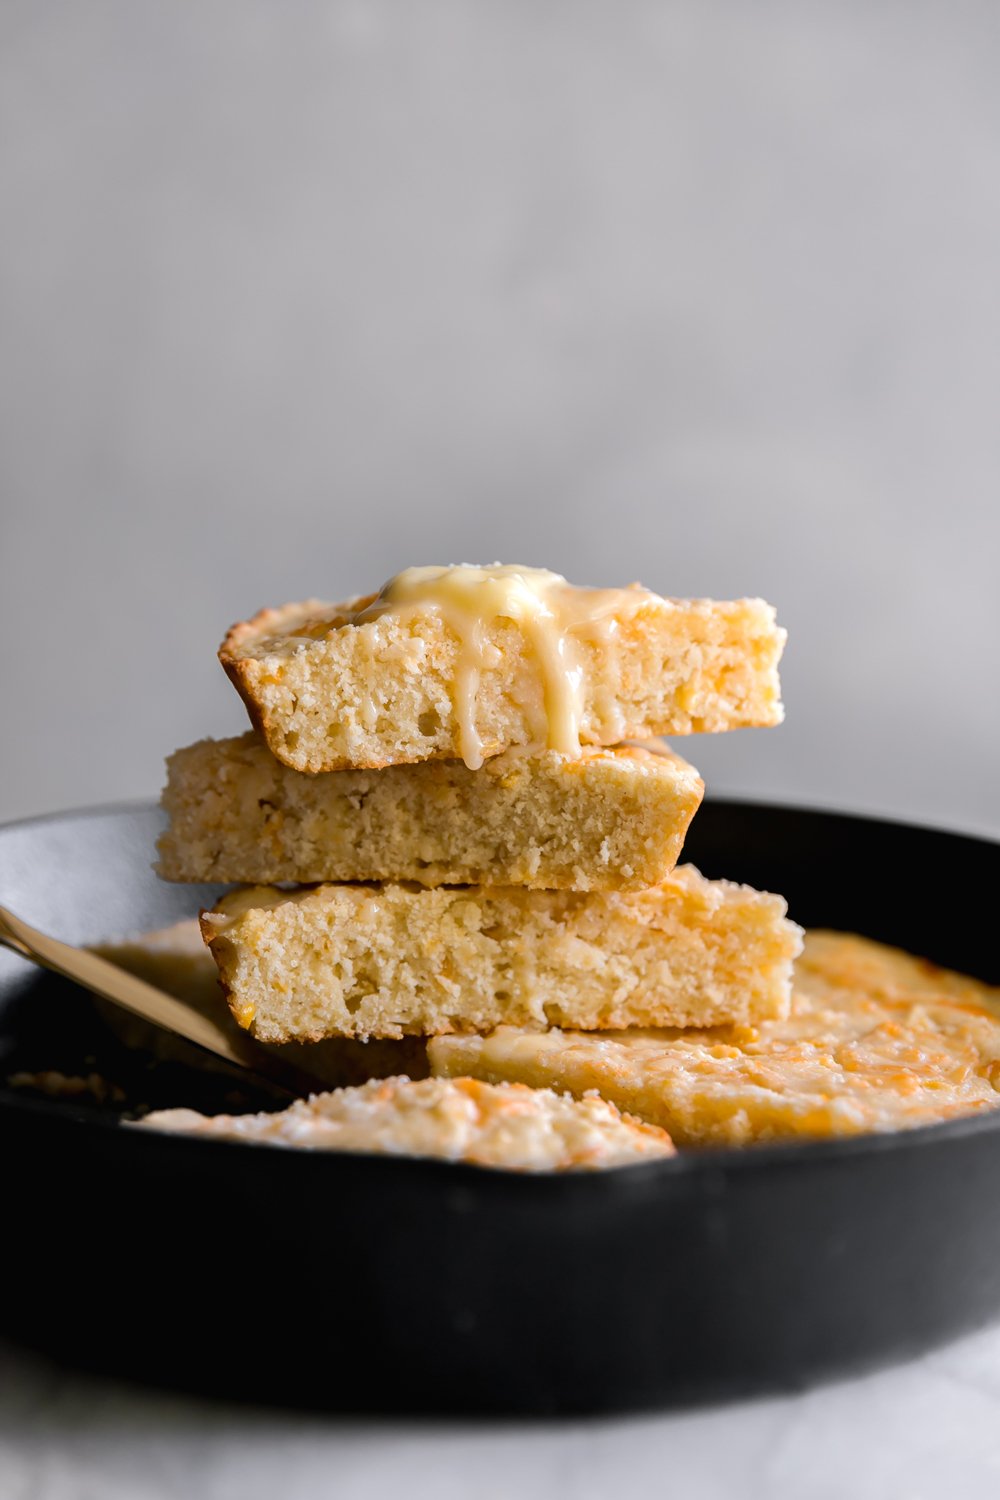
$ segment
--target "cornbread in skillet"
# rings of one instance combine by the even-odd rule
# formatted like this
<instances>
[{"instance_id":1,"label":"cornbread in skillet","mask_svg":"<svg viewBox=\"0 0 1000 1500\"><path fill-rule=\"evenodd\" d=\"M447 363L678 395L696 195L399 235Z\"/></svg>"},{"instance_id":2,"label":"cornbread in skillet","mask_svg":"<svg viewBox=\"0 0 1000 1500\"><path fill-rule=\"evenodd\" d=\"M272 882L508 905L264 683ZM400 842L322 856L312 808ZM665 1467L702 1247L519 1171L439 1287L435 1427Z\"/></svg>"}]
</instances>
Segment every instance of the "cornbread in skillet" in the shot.
<instances>
[{"instance_id":1,"label":"cornbread in skillet","mask_svg":"<svg viewBox=\"0 0 1000 1500\"><path fill-rule=\"evenodd\" d=\"M594 1035L555 1030L539 1033L503 1027L486 1037L437 1037L427 1044L434 1073L470 1075L490 1081L518 1081L578 1094L594 1088L622 1109L666 1128L679 1146L733 1146L801 1137L823 1138L925 1125L1000 1107L1000 991L860 937L828 932L811 932L796 966L791 1015L753 1025L683 1032L643 1030Z\"/></svg>"},{"instance_id":2,"label":"cornbread in skillet","mask_svg":"<svg viewBox=\"0 0 1000 1500\"><path fill-rule=\"evenodd\" d=\"M196 917L128 939L101 945L93 950L113 963L183 1001L238 1036L239 1030L223 995L215 962L206 946ZM292 1042L270 1049L290 1065L300 1067L328 1087L339 1087L404 1073L413 1078L425 1078L429 1071L424 1038L409 1036L396 1040L334 1038L309 1046ZM125 1046L147 1052L160 1061L182 1061L186 1066L216 1068L215 1058L110 1002L92 996L92 1004L102 1020Z\"/></svg>"},{"instance_id":3,"label":"cornbread in skillet","mask_svg":"<svg viewBox=\"0 0 1000 1500\"><path fill-rule=\"evenodd\" d=\"M394 1078L297 1101L282 1113L207 1117L187 1108L156 1112L138 1123L143 1127L185 1134L308 1149L438 1158L515 1171L591 1170L616 1167L674 1154L669 1137L660 1129L622 1116L614 1106L592 1095L579 1100L517 1085L490 1085L469 1079L413 1081Z\"/></svg>"},{"instance_id":4,"label":"cornbread in skillet","mask_svg":"<svg viewBox=\"0 0 1000 1500\"><path fill-rule=\"evenodd\" d=\"M638 586L618 590L578 589L542 569L491 567L409 569L379 593L334 606L314 600L266 610L229 630L219 656L274 756L293 769L311 773L350 768L375 768L436 758L462 758L471 769L513 745L540 745L572 755L581 744L612 745L627 739L778 724L782 716L777 668L785 637L770 606L755 598L728 602L665 599Z\"/></svg>"},{"instance_id":5,"label":"cornbread in skillet","mask_svg":"<svg viewBox=\"0 0 1000 1500\"><path fill-rule=\"evenodd\" d=\"M655 888L635 893L529 891L513 887L416 888L400 885L327 885L292 891L257 886L226 895L201 921L235 1017L261 1041L316 1040L333 1035L364 1037L488 1030L503 1022L526 1026L562 1025L594 1029L657 1025L702 1025L783 1015L787 1009L793 960L800 947L801 931L786 919L783 899L726 882L705 880L692 866L680 866Z\"/></svg>"},{"instance_id":6,"label":"cornbread in skillet","mask_svg":"<svg viewBox=\"0 0 1000 1500\"><path fill-rule=\"evenodd\" d=\"M162 801L171 823L159 840L159 874L170 880L233 883L411 880L427 886L476 883L584 890L645 888L660 881L675 866L689 824L701 800L703 785L695 770L654 739L646 747L586 748L578 758L547 750L532 754L516 750L487 761L479 773L452 759L394 766L378 771L338 771L309 776L282 766L254 733L235 739L203 741L172 754Z\"/></svg>"}]
</instances>

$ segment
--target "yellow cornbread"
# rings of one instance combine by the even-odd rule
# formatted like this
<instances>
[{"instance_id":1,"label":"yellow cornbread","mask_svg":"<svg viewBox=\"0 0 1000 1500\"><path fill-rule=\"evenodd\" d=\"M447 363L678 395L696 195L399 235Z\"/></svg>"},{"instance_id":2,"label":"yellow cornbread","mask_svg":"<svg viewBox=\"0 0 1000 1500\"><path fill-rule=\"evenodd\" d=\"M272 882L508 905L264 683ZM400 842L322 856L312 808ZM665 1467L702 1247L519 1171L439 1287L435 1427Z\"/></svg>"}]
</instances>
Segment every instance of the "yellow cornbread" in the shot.
<instances>
[{"instance_id":1,"label":"yellow cornbread","mask_svg":"<svg viewBox=\"0 0 1000 1500\"><path fill-rule=\"evenodd\" d=\"M238 1036L240 1031L225 1001L214 960L205 946L197 917L129 939L99 945L93 950L122 968L179 999ZM427 1077L428 1069L424 1039L410 1036L397 1040L334 1038L307 1046L293 1041L270 1049L287 1064L299 1068L327 1087L340 1087L404 1073L413 1079ZM95 997L92 1002L106 1025L129 1047L149 1052L159 1059L181 1061L187 1066L217 1067L212 1055L191 1047L181 1039L110 1002Z\"/></svg>"},{"instance_id":2,"label":"yellow cornbread","mask_svg":"<svg viewBox=\"0 0 1000 1500\"><path fill-rule=\"evenodd\" d=\"M443 757L463 759L471 769L513 745L541 745L572 755L581 744L613 745L627 739L778 724L782 716L777 666L786 636L763 601L669 600L637 586L615 590L581 589L542 569L496 567L411 569L390 581L382 592L335 606L314 600L266 610L231 628L218 654L273 754L291 768L311 773L350 768L376 768Z\"/></svg>"},{"instance_id":3,"label":"yellow cornbread","mask_svg":"<svg viewBox=\"0 0 1000 1500\"><path fill-rule=\"evenodd\" d=\"M516 1085L493 1086L469 1079L412 1081L406 1078L394 1078L299 1100L280 1113L207 1117L189 1109L165 1110L148 1115L139 1126L176 1133L306 1149L436 1158L522 1172L607 1169L674 1155L670 1139L662 1130L622 1116L614 1106L592 1095L581 1100Z\"/></svg>"},{"instance_id":4,"label":"yellow cornbread","mask_svg":"<svg viewBox=\"0 0 1000 1500\"><path fill-rule=\"evenodd\" d=\"M659 882L675 866L689 824L701 800L703 785L695 770L654 739L646 747L586 748L577 759L554 751L512 751L490 760L476 773L457 760L438 760L371 771L341 771L309 776L282 766L254 733L233 739L201 741L170 756L163 805L171 821L158 843L160 874L169 880L254 883L389 880L411 880L427 886L476 883L579 890L644 888Z\"/></svg>"},{"instance_id":5,"label":"yellow cornbread","mask_svg":"<svg viewBox=\"0 0 1000 1500\"><path fill-rule=\"evenodd\" d=\"M596 1035L554 1030L533 1033L506 1026L488 1036L436 1037L427 1044L433 1072L440 1075L467 1074L495 1082L507 1080L579 1094L593 1088L628 1112L664 1127L679 1146L732 1146L797 1137L830 1137L916 1126L1000 1107L1000 991L865 939L843 934L811 931L796 966L792 1011L786 1019L708 1031L642 1030Z\"/></svg>"},{"instance_id":6,"label":"yellow cornbread","mask_svg":"<svg viewBox=\"0 0 1000 1500\"><path fill-rule=\"evenodd\" d=\"M513 887L416 888L403 886L324 885L294 892L261 886L228 894L201 921L236 1019L262 1041L316 1040L333 1035L364 1037L488 1030L501 1023L612 1028L631 1025L697 1025L781 1015L787 1010L793 959L800 947L801 931L786 919L783 899L726 882L705 880L692 866L681 866L650 890L632 893L530 891Z\"/></svg>"}]
</instances>

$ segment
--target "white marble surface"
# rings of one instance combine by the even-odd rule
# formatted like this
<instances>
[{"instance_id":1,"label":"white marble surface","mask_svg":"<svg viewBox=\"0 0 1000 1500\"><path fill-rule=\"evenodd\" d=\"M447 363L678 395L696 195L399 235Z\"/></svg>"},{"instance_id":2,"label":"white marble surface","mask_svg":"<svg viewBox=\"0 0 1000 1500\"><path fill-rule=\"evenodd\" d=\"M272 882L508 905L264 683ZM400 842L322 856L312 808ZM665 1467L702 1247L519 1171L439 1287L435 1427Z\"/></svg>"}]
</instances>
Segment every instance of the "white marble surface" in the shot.
<instances>
[{"instance_id":1,"label":"white marble surface","mask_svg":"<svg viewBox=\"0 0 1000 1500\"><path fill-rule=\"evenodd\" d=\"M599 1500L628 1495L675 1496L680 1500L969 1500L1000 1492L1000 1331L971 1337L903 1367L798 1395L671 1415L555 1424L364 1421L270 1413L201 1403L67 1375L36 1359L0 1347L0 1491L4 1500L318 1500L512 1500Z\"/></svg>"}]
</instances>

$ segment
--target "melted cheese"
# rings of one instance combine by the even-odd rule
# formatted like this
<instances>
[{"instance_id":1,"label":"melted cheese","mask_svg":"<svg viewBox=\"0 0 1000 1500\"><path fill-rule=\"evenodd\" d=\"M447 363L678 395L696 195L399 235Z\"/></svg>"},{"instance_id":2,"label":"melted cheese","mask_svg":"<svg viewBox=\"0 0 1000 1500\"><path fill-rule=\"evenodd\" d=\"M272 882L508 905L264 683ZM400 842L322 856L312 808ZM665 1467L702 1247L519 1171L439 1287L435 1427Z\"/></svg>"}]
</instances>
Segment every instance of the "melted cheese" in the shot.
<instances>
[{"instance_id":1,"label":"melted cheese","mask_svg":"<svg viewBox=\"0 0 1000 1500\"><path fill-rule=\"evenodd\" d=\"M483 747L476 725L477 698L482 672L498 665L498 651L489 639L490 628L499 620L510 620L519 627L538 674L545 711L547 747L573 757L580 753L579 726L583 701L583 665L579 644L584 639L608 641L616 634L619 619L636 611L651 595L636 585L626 589L593 589L572 587L562 576L544 569L496 564L487 568L468 565L416 567L405 570L390 580L371 604L354 616L353 623L365 623L390 614L401 617L416 610L438 614L461 642L454 688L454 702L462 758L471 770L483 765Z\"/></svg>"},{"instance_id":2,"label":"melted cheese","mask_svg":"<svg viewBox=\"0 0 1000 1500\"><path fill-rule=\"evenodd\" d=\"M327 1150L438 1158L515 1171L589 1170L625 1166L640 1160L673 1156L670 1138L660 1129L623 1117L613 1105L594 1097L579 1100L515 1085L495 1086L469 1079L412 1081L403 1076L299 1099L281 1113L205 1116L187 1108L161 1110L136 1123L143 1128L312 1150Z\"/></svg>"}]
</instances>

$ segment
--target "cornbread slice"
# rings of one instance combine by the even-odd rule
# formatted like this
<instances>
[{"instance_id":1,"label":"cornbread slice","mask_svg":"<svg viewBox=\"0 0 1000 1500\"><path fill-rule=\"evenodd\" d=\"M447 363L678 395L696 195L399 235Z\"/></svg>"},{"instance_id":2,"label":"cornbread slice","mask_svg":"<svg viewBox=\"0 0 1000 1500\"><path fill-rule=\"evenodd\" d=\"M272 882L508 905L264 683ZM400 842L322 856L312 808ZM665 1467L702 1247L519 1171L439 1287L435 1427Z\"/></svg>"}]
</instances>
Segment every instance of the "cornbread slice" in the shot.
<instances>
[{"instance_id":1,"label":"cornbread slice","mask_svg":"<svg viewBox=\"0 0 1000 1500\"><path fill-rule=\"evenodd\" d=\"M96 947L93 951L182 1001L240 1035L223 994L216 965L204 943L197 918L189 918L167 927ZM425 1078L429 1071L424 1038L409 1036L396 1040L333 1038L308 1046L293 1042L267 1049L329 1087L339 1087L404 1073L413 1078ZM102 1020L125 1046L149 1053L160 1060L182 1061L186 1066L216 1069L215 1059L112 1003L94 996L92 1002Z\"/></svg>"},{"instance_id":2,"label":"cornbread slice","mask_svg":"<svg viewBox=\"0 0 1000 1500\"><path fill-rule=\"evenodd\" d=\"M520 616L518 603L496 604L480 618L429 603L392 604L392 588L341 605L311 601L265 610L229 630L218 656L274 755L291 768L311 773L350 768L375 768L436 758L463 758L472 769L511 746L539 744L571 752L578 743L612 745L628 739L779 724L782 714L777 666L785 639L770 605L754 598L728 602L666 599L637 586L615 591L574 589L555 574L538 592L549 634L541 639L538 614ZM540 570L463 570L483 575L484 587L526 577L535 589Z\"/></svg>"},{"instance_id":3,"label":"cornbread slice","mask_svg":"<svg viewBox=\"0 0 1000 1500\"><path fill-rule=\"evenodd\" d=\"M487 1037L437 1037L427 1044L433 1071L444 1076L469 1074L491 1081L519 1081L578 1094L595 1089L618 1106L667 1129L679 1146L732 1146L800 1137L834 1137L923 1125L1000 1107L1000 991L863 938L830 932L810 932L797 965L791 1014L785 1019L702 1031L634 1031L596 1036L554 1030L539 1034L504 1026Z\"/></svg>"},{"instance_id":4,"label":"cornbread slice","mask_svg":"<svg viewBox=\"0 0 1000 1500\"><path fill-rule=\"evenodd\" d=\"M308 776L280 764L252 732L240 738L201 742L171 755L162 801L171 823L159 841L159 874L172 881L267 882L410 880L426 885L482 883L568 889L640 889L658 883L675 865L704 788L696 772L658 740L645 747L587 748L578 759L549 750L532 755L516 750L488 761L479 773L454 760L388 767L381 771L344 771Z\"/></svg>"},{"instance_id":5,"label":"cornbread slice","mask_svg":"<svg viewBox=\"0 0 1000 1500\"><path fill-rule=\"evenodd\" d=\"M590 1170L617 1167L674 1154L670 1139L662 1130L622 1116L614 1106L592 1095L578 1101L547 1091L512 1085L493 1086L469 1079L412 1081L399 1077L298 1100L282 1113L207 1117L189 1109L166 1110L148 1115L139 1125L169 1132L309 1149L437 1158L514 1171Z\"/></svg>"},{"instance_id":6,"label":"cornbread slice","mask_svg":"<svg viewBox=\"0 0 1000 1500\"><path fill-rule=\"evenodd\" d=\"M800 930L785 919L785 901L732 883L707 881L691 866L674 870L660 885L642 893L574 893L481 887L422 890L404 886L324 885L294 892L261 886L231 893L201 919L203 933L214 954L235 1017L261 1041L317 1040L334 1034L359 1037L488 1030L499 1024L576 1026L593 1029L656 1024L693 1025L780 1015L787 1010L793 959L800 947Z\"/></svg>"}]
</instances>

